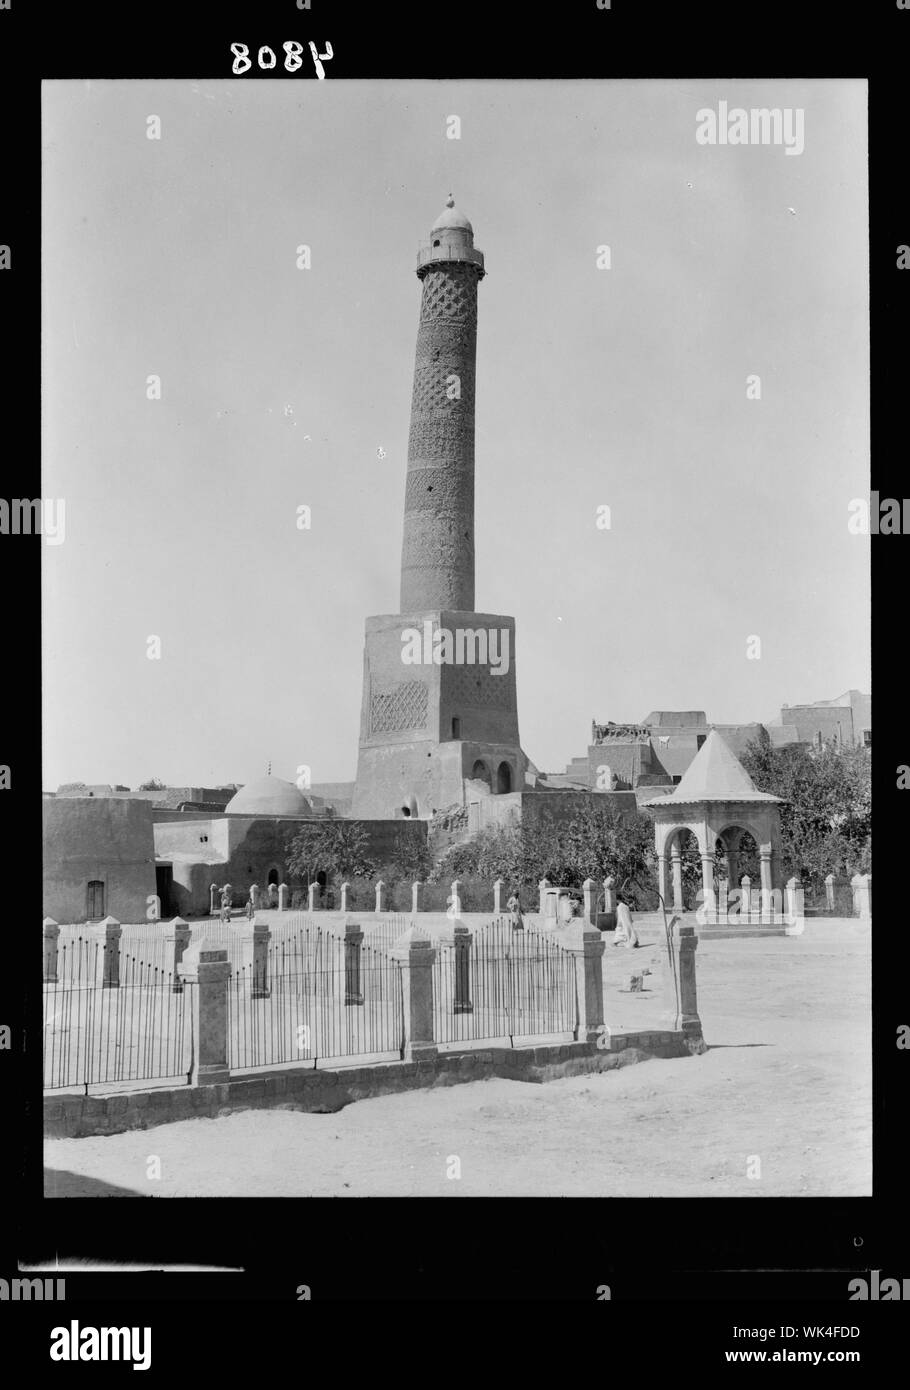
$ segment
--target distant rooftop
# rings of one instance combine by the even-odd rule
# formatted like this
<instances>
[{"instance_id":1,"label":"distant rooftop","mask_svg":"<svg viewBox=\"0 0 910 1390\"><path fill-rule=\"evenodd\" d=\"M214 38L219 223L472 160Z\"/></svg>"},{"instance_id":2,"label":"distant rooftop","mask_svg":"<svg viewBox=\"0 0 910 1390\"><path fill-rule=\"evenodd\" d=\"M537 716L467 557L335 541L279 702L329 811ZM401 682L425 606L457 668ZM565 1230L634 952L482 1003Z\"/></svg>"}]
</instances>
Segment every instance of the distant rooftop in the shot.
<instances>
[{"instance_id":1,"label":"distant rooftop","mask_svg":"<svg viewBox=\"0 0 910 1390\"><path fill-rule=\"evenodd\" d=\"M757 802L778 802L780 798L758 791L745 769L719 733L712 729L701 748L671 795L657 799L657 804L690 803L708 801Z\"/></svg>"}]
</instances>

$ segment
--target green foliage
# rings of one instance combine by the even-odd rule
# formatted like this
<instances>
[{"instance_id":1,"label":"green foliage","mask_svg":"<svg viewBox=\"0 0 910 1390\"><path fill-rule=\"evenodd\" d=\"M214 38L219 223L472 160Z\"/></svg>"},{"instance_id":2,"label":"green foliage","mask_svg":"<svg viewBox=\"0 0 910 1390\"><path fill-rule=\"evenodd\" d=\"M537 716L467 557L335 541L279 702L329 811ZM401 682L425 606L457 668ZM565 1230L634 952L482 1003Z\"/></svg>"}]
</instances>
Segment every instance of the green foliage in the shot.
<instances>
[{"instance_id":1,"label":"green foliage","mask_svg":"<svg viewBox=\"0 0 910 1390\"><path fill-rule=\"evenodd\" d=\"M305 823L299 831L289 833L286 843L287 868L292 876L310 882L320 872L324 872L328 881L341 877L364 877L373 875L375 866L368 852L369 839L366 829L358 822L339 819L333 819L320 822Z\"/></svg>"},{"instance_id":2,"label":"green foliage","mask_svg":"<svg viewBox=\"0 0 910 1390\"><path fill-rule=\"evenodd\" d=\"M829 872L852 874L871 871L871 750L826 744L819 750L795 744L774 749L767 737L751 744L741 760L758 789L783 798L780 810L783 865L786 878L797 873L807 887L819 890Z\"/></svg>"}]
</instances>

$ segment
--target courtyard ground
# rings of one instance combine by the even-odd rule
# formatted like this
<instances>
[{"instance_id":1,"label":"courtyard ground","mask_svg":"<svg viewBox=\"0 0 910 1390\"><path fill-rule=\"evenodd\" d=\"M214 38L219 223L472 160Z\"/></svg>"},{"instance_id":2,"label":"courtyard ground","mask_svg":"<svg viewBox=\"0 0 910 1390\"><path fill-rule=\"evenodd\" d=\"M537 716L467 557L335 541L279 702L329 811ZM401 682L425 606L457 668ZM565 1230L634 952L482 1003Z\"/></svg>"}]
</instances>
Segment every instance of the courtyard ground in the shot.
<instances>
[{"instance_id":1,"label":"courtyard ground","mask_svg":"<svg viewBox=\"0 0 910 1390\"><path fill-rule=\"evenodd\" d=\"M799 938L700 941L697 956L699 1007L709 1051L701 1057L651 1061L619 1070L540 1084L491 1080L358 1102L333 1115L256 1110L214 1119L198 1119L112 1136L46 1142L47 1196L92 1195L209 1196L495 1196L518 1195L687 1196L868 1195L871 1191L871 1030L869 926L854 920L816 919ZM605 996L620 988L626 961L647 954L614 949ZM147 1178L152 1154L160 1159L161 1177ZM637 1006L658 1010L656 997Z\"/></svg>"}]
</instances>

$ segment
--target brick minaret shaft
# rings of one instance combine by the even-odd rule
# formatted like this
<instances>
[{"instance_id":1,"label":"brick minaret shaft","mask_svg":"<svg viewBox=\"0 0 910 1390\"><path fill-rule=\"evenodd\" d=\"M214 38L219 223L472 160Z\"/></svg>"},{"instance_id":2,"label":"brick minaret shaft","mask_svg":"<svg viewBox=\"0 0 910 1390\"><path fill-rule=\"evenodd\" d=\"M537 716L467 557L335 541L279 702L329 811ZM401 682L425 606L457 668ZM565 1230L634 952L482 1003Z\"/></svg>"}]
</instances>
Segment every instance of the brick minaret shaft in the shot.
<instances>
[{"instance_id":1,"label":"brick minaret shaft","mask_svg":"<svg viewBox=\"0 0 910 1390\"><path fill-rule=\"evenodd\" d=\"M400 600L401 613L436 609L474 611L474 416L478 281L485 275L483 253L474 248L471 222L455 210L452 196L431 230L430 245L419 250L417 274L423 283L414 375L405 498Z\"/></svg>"}]
</instances>

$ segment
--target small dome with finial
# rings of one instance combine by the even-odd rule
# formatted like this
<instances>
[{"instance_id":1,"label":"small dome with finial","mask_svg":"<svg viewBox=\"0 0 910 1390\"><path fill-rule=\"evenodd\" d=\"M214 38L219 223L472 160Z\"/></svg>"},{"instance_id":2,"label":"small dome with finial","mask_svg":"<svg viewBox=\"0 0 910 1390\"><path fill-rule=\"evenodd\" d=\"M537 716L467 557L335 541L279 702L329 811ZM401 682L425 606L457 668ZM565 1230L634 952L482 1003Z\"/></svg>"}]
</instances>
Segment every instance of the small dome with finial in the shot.
<instances>
[{"instance_id":1,"label":"small dome with finial","mask_svg":"<svg viewBox=\"0 0 910 1390\"><path fill-rule=\"evenodd\" d=\"M432 231L451 229L459 229L473 233L472 223L462 214L454 209L454 196L450 193L446 201L445 209L436 220L432 227Z\"/></svg>"}]
</instances>

